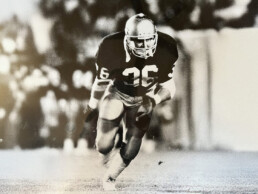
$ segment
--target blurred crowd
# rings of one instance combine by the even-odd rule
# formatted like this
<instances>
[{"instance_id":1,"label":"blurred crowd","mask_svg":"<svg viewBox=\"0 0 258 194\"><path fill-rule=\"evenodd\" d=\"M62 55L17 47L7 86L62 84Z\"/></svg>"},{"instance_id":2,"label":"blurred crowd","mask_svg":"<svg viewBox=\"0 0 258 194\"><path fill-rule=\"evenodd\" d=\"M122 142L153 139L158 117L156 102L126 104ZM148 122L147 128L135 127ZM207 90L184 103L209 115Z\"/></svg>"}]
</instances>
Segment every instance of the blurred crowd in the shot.
<instances>
[{"instance_id":1,"label":"blurred crowd","mask_svg":"<svg viewBox=\"0 0 258 194\"><path fill-rule=\"evenodd\" d=\"M86 65L79 67L71 63L66 65L58 64L58 59L54 59L52 51L41 54L38 51L35 44L31 26L22 22L15 16L1 25L0 40L1 40L0 49L0 87L1 91L0 96L0 128L1 148L11 148L15 147L28 148L33 148L45 146L58 147L62 147L65 138L73 138L75 129L82 129L83 122L83 118L81 114L83 108L87 102L94 76L94 64L91 58L87 60L93 65Z\"/></svg>"},{"instance_id":2,"label":"blurred crowd","mask_svg":"<svg viewBox=\"0 0 258 194\"><path fill-rule=\"evenodd\" d=\"M22 22L16 15L0 24L0 148L35 148L45 146L61 148L67 138L72 140L75 145L84 126L82 111L86 105L90 95L91 86L95 75L94 57L101 39L106 35L113 32L123 30L125 21L133 14L143 12L148 15L161 27L165 26L167 30L175 32L186 29L199 30L212 28L218 30L224 27L232 27L236 28L256 25L257 1L253 0L248 0L245 6L246 9L240 17L236 18L223 15L223 9L228 9L237 5L234 0L193 1L189 0L164 0L160 1L150 0L133 0L129 1L119 0L107 0L103 1L91 0L40 0L30 22ZM182 108L182 103L186 107L191 106L185 103L185 94L179 94L174 101L169 102L156 110L147 139L159 141L164 140L166 145L175 148L180 148L184 147L178 141L180 134L180 129L178 125L178 113ZM181 65L178 71L185 83L183 90L187 93L189 87L187 79L190 69L190 57L184 50L179 38L180 60ZM89 147L93 147L95 131L88 137ZM44 31L44 27L48 27L49 31Z\"/></svg>"}]
</instances>

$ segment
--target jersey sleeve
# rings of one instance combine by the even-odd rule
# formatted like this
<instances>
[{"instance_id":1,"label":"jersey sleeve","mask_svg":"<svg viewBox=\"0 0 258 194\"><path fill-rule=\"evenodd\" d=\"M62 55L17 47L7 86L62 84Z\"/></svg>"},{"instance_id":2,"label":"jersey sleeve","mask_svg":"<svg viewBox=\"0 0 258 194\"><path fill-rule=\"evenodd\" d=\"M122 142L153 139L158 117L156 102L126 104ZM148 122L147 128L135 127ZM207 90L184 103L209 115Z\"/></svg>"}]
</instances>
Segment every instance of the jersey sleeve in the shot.
<instances>
[{"instance_id":1,"label":"jersey sleeve","mask_svg":"<svg viewBox=\"0 0 258 194\"><path fill-rule=\"evenodd\" d=\"M91 98L92 97L96 99L100 99L102 97L103 93L110 82L110 71L106 65L108 60L106 56L104 40L103 39L99 46L99 48L96 54L95 67L96 65L96 77L92 86L91 94Z\"/></svg>"},{"instance_id":2,"label":"jersey sleeve","mask_svg":"<svg viewBox=\"0 0 258 194\"><path fill-rule=\"evenodd\" d=\"M107 46L105 42L105 39L103 39L99 46L99 48L96 54L96 63L97 79L100 80L104 80L102 81L109 80L110 78L110 68L108 67L109 61L110 63L109 54L110 54L108 50Z\"/></svg>"},{"instance_id":3,"label":"jersey sleeve","mask_svg":"<svg viewBox=\"0 0 258 194\"><path fill-rule=\"evenodd\" d=\"M173 70L175 66L175 62L177 61L178 57L178 52L177 47L175 42L172 44L170 44L164 53L165 53L162 60L163 60L163 63L161 67L160 67L158 83L163 83L169 80L173 77Z\"/></svg>"}]
</instances>

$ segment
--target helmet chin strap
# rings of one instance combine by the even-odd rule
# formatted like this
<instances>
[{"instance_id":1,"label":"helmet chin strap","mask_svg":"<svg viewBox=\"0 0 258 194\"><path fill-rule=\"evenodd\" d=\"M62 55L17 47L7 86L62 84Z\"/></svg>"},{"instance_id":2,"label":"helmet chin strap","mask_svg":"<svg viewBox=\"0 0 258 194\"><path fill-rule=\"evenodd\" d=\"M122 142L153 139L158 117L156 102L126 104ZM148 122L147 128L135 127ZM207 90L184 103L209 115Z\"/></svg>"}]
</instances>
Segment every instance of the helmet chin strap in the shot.
<instances>
[{"instance_id":1,"label":"helmet chin strap","mask_svg":"<svg viewBox=\"0 0 258 194\"><path fill-rule=\"evenodd\" d=\"M147 57L145 59L149 57L153 57L153 54L152 49L148 49L147 51L146 49L146 54L145 54Z\"/></svg>"}]
</instances>

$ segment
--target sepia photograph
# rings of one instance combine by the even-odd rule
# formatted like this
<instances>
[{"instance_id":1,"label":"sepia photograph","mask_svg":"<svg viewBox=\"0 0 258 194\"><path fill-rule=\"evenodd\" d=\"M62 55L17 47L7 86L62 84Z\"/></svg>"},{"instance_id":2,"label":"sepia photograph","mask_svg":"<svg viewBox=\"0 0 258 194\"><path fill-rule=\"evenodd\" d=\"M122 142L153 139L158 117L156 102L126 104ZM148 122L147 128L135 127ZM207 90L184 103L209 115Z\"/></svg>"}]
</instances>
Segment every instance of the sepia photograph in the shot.
<instances>
[{"instance_id":1,"label":"sepia photograph","mask_svg":"<svg viewBox=\"0 0 258 194\"><path fill-rule=\"evenodd\" d=\"M219 194L223 193L252 194L258 193L258 27L258 0L0 0L0 193L7 194L92 194L112 193L143 194L171 193L186 194Z\"/></svg>"}]
</instances>

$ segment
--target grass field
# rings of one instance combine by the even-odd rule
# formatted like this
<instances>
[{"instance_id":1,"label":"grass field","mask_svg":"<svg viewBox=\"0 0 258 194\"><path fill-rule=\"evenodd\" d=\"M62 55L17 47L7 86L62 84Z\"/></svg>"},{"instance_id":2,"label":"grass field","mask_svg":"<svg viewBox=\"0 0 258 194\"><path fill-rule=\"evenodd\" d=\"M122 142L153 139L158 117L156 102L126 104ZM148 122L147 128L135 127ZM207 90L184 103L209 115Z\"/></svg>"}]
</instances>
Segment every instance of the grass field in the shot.
<instances>
[{"instance_id":1,"label":"grass field","mask_svg":"<svg viewBox=\"0 0 258 194\"><path fill-rule=\"evenodd\" d=\"M118 193L258 193L258 153L252 153L212 152L167 152L163 151L150 154L140 152L138 156L131 164L121 175L117 181ZM105 169L99 161L99 157L96 151L90 151L86 156L78 156L74 154L64 154L61 150L49 149L45 149L21 151L22 150L0 151L0 193L34 193L69 193L73 194L82 193L115 193L113 192L103 192L101 185L101 179Z\"/></svg>"}]
</instances>

